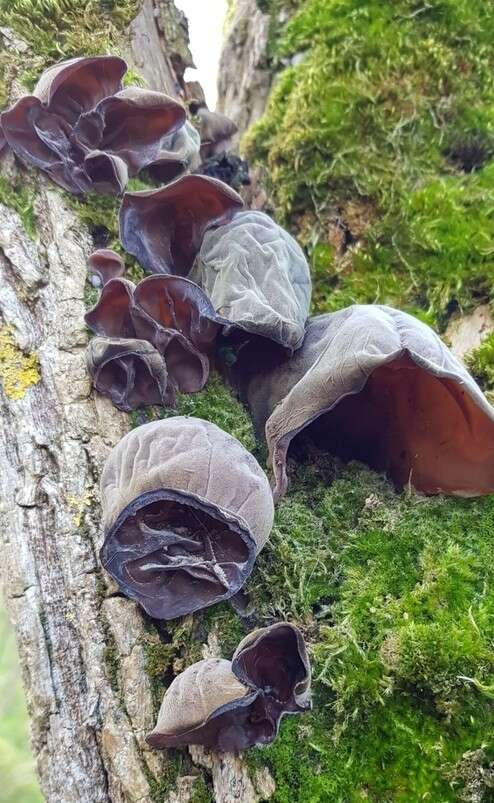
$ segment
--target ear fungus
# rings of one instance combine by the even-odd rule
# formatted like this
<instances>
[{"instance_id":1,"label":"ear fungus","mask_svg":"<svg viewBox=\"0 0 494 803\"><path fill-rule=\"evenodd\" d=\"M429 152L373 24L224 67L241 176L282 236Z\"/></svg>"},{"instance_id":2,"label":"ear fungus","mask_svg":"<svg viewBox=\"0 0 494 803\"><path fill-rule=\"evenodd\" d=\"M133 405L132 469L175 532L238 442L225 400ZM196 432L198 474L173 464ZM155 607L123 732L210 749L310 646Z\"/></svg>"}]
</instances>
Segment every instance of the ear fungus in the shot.
<instances>
[{"instance_id":1,"label":"ear fungus","mask_svg":"<svg viewBox=\"0 0 494 803\"><path fill-rule=\"evenodd\" d=\"M207 297L197 285L181 277L160 275L148 277L139 283L135 290L133 298L132 317L137 335L151 342L165 358L170 379L181 392L191 393L199 391L206 383L209 373L209 361L206 355L212 350L220 327L215 321L215 313Z\"/></svg>"},{"instance_id":2,"label":"ear fungus","mask_svg":"<svg viewBox=\"0 0 494 803\"><path fill-rule=\"evenodd\" d=\"M125 272L125 263L118 253L110 249L98 249L91 254L88 261L89 269L89 280L94 287L102 287L112 279L121 278Z\"/></svg>"},{"instance_id":3,"label":"ear fungus","mask_svg":"<svg viewBox=\"0 0 494 803\"><path fill-rule=\"evenodd\" d=\"M290 235L263 212L245 211L237 214L232 221L205 233L194 274L209 297L221 322L270 339L291 351L297 349L303 340L311 296L311 281L309 267L302 249Z\"/></svg>"},{"instance_id":4,"label":"ear fungus","mask_svg":"<svg viewBox=\"0 0 494 803\"><path fill-rule=\"evenodd\" d=\"M95 334L115 338L130 338L135 337L135 331L131 313L132 302L135 285L127 279L115 278L108 281L104 286L97 304L85 315L85 321L88 326ZM105 265L108 264L105 257Z\"/></svg>"},{"instance_id":5,"label":"ear fungus","mask_svg":"<svg viewBox=\"0 0 494 803\"><path fill-rule=\"evenodd\" d=\"M174 619L229 598L241 588L250 574L256 557L268 538L273 522L273 502L267 478L255 459L240 443L213 424L196 418L174 417L141 426L127 434L111 452L104 467L101 484L105 539L100 555L103 565L125 594L140 603L150 616L160 619Z\"/></svg>"},{"instance_id":6,"label":"ear fungus","mask_svg":"<svg viewBox=\"0 0 494 803\"><path fill-rule=\"evenodd\" d=\"M160 749L195 744L227 752L237 751L272 742L278 733L281 719L286 714L302 713L310 709L310 667L302 635L292 624L279 623L253 632L240 643L231 662L221 659L209 659L193 664L174 680L165 694L155 729L145 738L149 745Z\"/></svg>"},{"instance_id":7,"label":"ear fungus","mask_svg":"<svg viewBox=\"0 0 494 803\"><path fill-rule=\"evenodd\" d=\"M335 313L310 319L303 345L290 360L283 360L258 372L248 355L246 395L258 428L264 423L277 499L285 494L288 483L286 469L287 454L293 439L312 439L317 445L346 460L359 459L378 471L386 471L400 488L408 484L427 494L441 493L469 497L494 492L494 411L472 378L431 329L408 314L380 305L357 305Z\"/></svg>"},{"instance_id":8,"label":"ear fungus","mask_svg":"<svg viewBox=\"0 0 494 803\"><path fill-rule=\"evenodd\" d=\"M177 179L185 172L196 170L200 164L200 134L190 122L186 121L182 127L162 140L160 152L148 169L150 177L155 181L165 184Z\"/></svg>"},{"instance_id":9,"label":"ear fungus","mask_svg":"<svg viewBox=\"0 0 494 803\"><path fill-rule=\"evenodd\" d=\"M192 101L189 105L190 112L198 117L200 125L201 153L201 158L203 161L211 157L224 152L231 148L231 141L233 136L238 132L238 128L234 122L224 115L216 112L211 112L205 104Z\"/></svg>"},{"instance_id":10,"label":"ear fungus","mask_svg":"<svg viewBox=\"0 0 494 803\"><path fill-rule=\"evenodd\" d=\"M118 157L126 163L130 176L134 176L144 168L152 164L160 154L162 140L168 137L184 125L186 117L184 108L173 99L162 93L135 87L128 87L110 97L106 97L91 111L81 116L74 129L74 136L79 143L90 149L95 148Z\"/></svg>"},{"instance_id":11,"label":"ear fungus","mask_svg":"<svg viewBox=\"0 0 494 803\"><path fill-rule=\"evenodd\" d=\"M177 274L186 277L191 269L207 229L228 222L243 205L243 201L237 193L222 182L201 176L194 175L181 178L165 187L157 190L125 193L120 210L120 238L125 250L135 256L148 273Z\"/></svg>"},{"instance_id":12,"label":"ear fungus","mask_svg":"<svg viewBox=\"0 0 494 803\"><path fill-rule=\"evenodd\" d=\"M118 409L127 412L149 405L173 405L175 396L169 387L166 365L162 357L151 344L141 340L119 338L95 337L90 341L87 351L87 359L88 369L92 377L95 389L102 395L107 396Z\"/></svg>"}]
</instances>

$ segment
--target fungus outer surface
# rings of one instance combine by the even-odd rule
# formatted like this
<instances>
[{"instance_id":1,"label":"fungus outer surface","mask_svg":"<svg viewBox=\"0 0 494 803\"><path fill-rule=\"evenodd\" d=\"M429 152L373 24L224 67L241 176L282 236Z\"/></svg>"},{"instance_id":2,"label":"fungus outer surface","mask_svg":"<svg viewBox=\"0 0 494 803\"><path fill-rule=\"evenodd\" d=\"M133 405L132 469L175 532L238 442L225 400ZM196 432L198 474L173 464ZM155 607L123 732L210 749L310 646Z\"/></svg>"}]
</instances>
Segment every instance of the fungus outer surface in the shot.
<instances>
[{"instance_id":1,"label":"fungus outer surface","mask_svg":"<svg viewBox=\"0 0 494 803\"><path fill-rule=\"evenodd\" d=\"M135 286L131 281L121 278L115 278L109 280L104 286L98 301L94 307L85 314L85 322L96 335L117 338L131 338L136 336L131 314L132 300ZM99 261L104 261L105 268L108 263L106 256Z\"/></svg>"},{"instance_id":2,"label":"fungus outer surface","mask_svg":"<svg viewBox=\"0 0 494 803\"><path fill-rule=\"evenodd\" d=\"M240 443L211 423L192 418L176 417L141 426L126 435L112 451L105 465L101 482L105 535L101 556L102 563L126 595L138 601L151 616L162 619L172 619L228 598L241 588L251 571L256 556L268 538L273 523L273 502L267 478L255 459Z\"/></svg>"},{"instance_id":3,"label":"fungus outer surface","mask_svg":"<svg viewBox=\"0 0 494 803\"><path fill-rule=\"evenodd\" d=\"M118 409L128 412L149 405L172 405L175 401L173 391L169 386L166 365L162 357L152 345L142 340L118 338L96 337L90 341L87 350L87 364L96 390L102 395L107 396Z\"/></svg>"},{"instance_id":4,"label":"fungus outer surface","mask_svg":"<svg viewBox=\"0 0 494 803\"><path fill-rule=\"evenodd\" d=\"M207 229L228 222L244 206L241 197L226 184L211 178L195 175L183 177L160 189L125 194L120 208L120 238L125 250L135 256L147 273L177 274L185 277L189 274Z\"/></svg>"},{"instance_id":5,"label":"fungus outer surface","mask_svg":"<svg viewBox=\"0 0 494 803\"><path fill-rule=\"evenodd\" d=\"M166 184L179 178L183 173L197 169L200 164L200 134L187 119L183 126L162 140L160 150L157 156L149 167L149 175L155 181Z\"/></svg>"},{"instance_id":6,"label":"fungus outer surface","mask_svg":"<svg viewBox=\"0 0 494 803\"><path fill-rule=\"evenodd\" d=\"M245 211L237 214L231 222L206 232L195 270L199 282L209 297L220 319L247 332L265 337L291 350L297 349L302 344L311 298L311 281L309 267L303 251L290 234L283 229L266 214L256 211Z\"/></svg>"},{"instance_id":7,"label":"fungus outer surface","mask_svg":"<svg viewBox=\"0 0 494 803\"><path fill-rule=\"evenodd\" d=\"M278 733L280 721L285 714L302 713L310 709L310 667L304 642L300 633L294 626L287 623L278 623L250 634L239 645L231 662L223 659L209 659L193 664L175 679L165 694L155 729L147 737L147 741L152 747L163 748L197 744L227 752L237 751L272 742Z\"/></svg>"},{"instance_id":8,"label":"fungus outer surface","mask_svg":"<svg viewBox=\"0 0 494 803\"><path fill-rule=\"evenodd\" d=\"M475 496L494 492L494 411L470 375L431 329L408 314L383 306L356 305L336 313L318 316L310 320L304 345L292 358L251 379L247 395L258 426L264 421L270 461L275 476L275 498L283 496L287 487L286 460L289 447L294 438L312 439L317 446L345 459L359 459L378 471L386 471L400 488L409 484L419 491L429 494L443 493L461 496Z\"/></svg>"},{"instance_id":9,"label":"fungus outer surface","mask_svg":"<svg viewBox=\"0 0 494 803\"><path fill-rule=\"evenodd\" d=\"M102 287L110 280L116 278L121 278L125 272L125 265L123 260L118 253L110 249L98 249L91 254L88 261L89 269L89 277L91 284L95 287Z\"/></svg>"}]
</instances>

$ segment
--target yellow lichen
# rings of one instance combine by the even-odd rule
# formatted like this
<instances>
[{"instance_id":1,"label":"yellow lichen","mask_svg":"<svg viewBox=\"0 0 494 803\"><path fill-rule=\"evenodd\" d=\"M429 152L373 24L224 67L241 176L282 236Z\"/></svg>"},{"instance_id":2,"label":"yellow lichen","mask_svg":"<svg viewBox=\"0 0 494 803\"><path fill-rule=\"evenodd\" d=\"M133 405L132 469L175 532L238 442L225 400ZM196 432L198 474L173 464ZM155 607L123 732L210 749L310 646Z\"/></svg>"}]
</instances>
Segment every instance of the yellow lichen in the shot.
<instances>
[{"instance_id":1,"label":"yellow lichen","mask_svg":"<svg viewBox=\"0 0 494 803\"><path fill-rule=\"evenodd\" d=\"M86 510L91 506L92 494L88 492L82 497L66 496L66 500L67 504L73 513L73 520L76 527L80 527Z\"/></svg>"},{"instance_id":2,"label":"yellow lichen","mask_svg":"<svg viewBox=\"0 0 494 803\"><path fill-rule=\"evenodd\" d=\"M23 398L28 388L36 384L40 381L39 363L36 354L24 354L16 345L13 326L5 326L0 329L0 380L6 395L9 399L18 400Z\"/></svg>"}]
</instances>

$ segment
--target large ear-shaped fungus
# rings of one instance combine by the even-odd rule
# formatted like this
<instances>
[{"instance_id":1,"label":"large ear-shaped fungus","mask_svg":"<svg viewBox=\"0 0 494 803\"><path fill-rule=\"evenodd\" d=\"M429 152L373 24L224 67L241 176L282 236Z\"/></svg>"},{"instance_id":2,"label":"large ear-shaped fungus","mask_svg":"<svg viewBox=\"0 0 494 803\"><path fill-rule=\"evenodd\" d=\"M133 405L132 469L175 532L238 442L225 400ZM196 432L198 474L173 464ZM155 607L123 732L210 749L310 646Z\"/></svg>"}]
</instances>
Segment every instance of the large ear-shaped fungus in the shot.
<instances>
[{"instance_id":1,"label":"large ear-shaped fungus","mask_svg":"<svg viewBox=\"0 0 494 803\"><path fill-rule=\"evenodd\" d=\"M135 285L127 279L115 278L107 282L104 286L97 304L85 315L85 321L89 328L97 335L116 338L131 338L136 336L131 314L132 301Z\"/></svg>"},{"instance_id":2,"label":"large ear-shaped fungus","mask_svg":"<svg viewBox=\"0 0 494 803\"><path fill-rule=\"evenodd\" d=\"M280 623L254 632L241 642L231 662L221 659L208 659L190 666L174 680L165 694L155 729L145 738L149 745L160 749L195 744L228 752L271 743L277 735L281 718L286 714L302 713L310 709L310 667L302 635L294 626L287 623Z\"/></svg>"},{"instance_id":3,"label":"large ear-shaped fungus","mask_svg":"<svg viewBox=\"0 0 494 803\"><path fill-rule=\"evenodd\" d=\"M24 96L10 109L3 112L0 119L5 139L16 155L47 173L50 178L70 192L79 193L92 189L100 191L117 193L121 191L127 180L126 166L118 157L101 152L97 147L87 148L74 137L74 128L80 116L89 111L105 97L119 91L126 66L122 59L110 55L90 58L78 58L55 65L42 74L32 96Z\"/></svg>"},{"instance_id":4,"label":"large ear-shaped fungus","mask_svg":"<svg viewBox=\"0 0 494 803\"><path fill-rule=\"evenodd\" d=\"M212 348L221 326L215 322L216 316L208 298L196 284L182 277L160 275L147 277L139 283L135 290L133 298L132 317L137 335L151 342L165 358L170 380L178 390L188 393L198 392L205 384L209 374L209 361L206 355Z\"/></svg>"},{"instance_id":5,"label":"large ear-shaped fungus","mask_svg":"<svg viewBox=\"0 0 494 803\"><path fill-rule=\"evenodd\" d=\"M87 364L96 390L102 395L107 396L118 409L128 412L149 405L173 405L174 401L173 389L169 387L166 365L162 357L152 345L142 340L118 338L96 337L90 341L87 351Z\"/></svg>"},{"instance_id":6,"label":"large ear-shaped fungus","mask_svg":"<svg viewBox=\"0 0 494 803\"><path fill-rule=\"evenodd\" d=\"M275 482L275 498L281 497L287 489L286 459L289 446L295 437L313 440L317 445L346 460L358 459L381 471L386 471L398 486L412 485L416 490L429 494L443 493L468 497L494 492L494 411L472 378L431 329L408 314L380 305L357 305L335 313L310 319L304 344L293 357L259 372L251 365L246 395L258 427L266 421L265 430Z\"/></svg>"},{"instance_id":7,"label":"large ear-shaped fungus","mask_svg":"<svg viewBox=\"0 0 494 803\"><path fill-rule=\"evenodd\" d=\"M193 275L209 296L220 320L251 333L265 337L291 350L297 349L302 342L309 310L311 294L310 271L302 249L289 234L264 213L255 211L239 212L232 221L218 228L206 232Z\"/></svg>"},{"instance_id":8,"label":"large ear-shaped fungus","mask_svg":"<svg viewBox=\"0 0 494 803\"><path fill-rule=\"evenodd\" d=\"M135 256L148 273L176 274L186 276L191 269L207 229L228 222L243 205L243 201L237 193L225 184L214 179L196 175L183 177L163 188L155 190L126 193L123 198L120 213L120 237L125 250Z\"/></svg>"},{"instance_id":9,"label":"large ear-shaped fungus","mask_svg":"<svg viewBox=\"0 0 494 803\"><path fill-rule=\"evenodd\" d=\"M267 478L255 459L240 443L213 424L196 418L174 417L141 426L127 434L111 452L104 468L101 483L105 539L100 555L104 566L127 596L138 601L150 616L160 619L173 619L229 598L240 589L251 572L255 558L266 542L273 524L273 501Z\"/></svg>"},{"instance_id":10,"label":"large ear-shaped fungus","mask_svg":"<svg viewBox=\"0 0 494 803\"><path fill-rule=\"evenodd\" d=\"M238 128L234 122L223 114L215 112L211 112L204 103L193 101L189 104L189 109L191 113L199 118L200 126L201 154L201 159L205 160L220 153L223 153L231 148L231 141L233 136L238 132Z\"/></svg>"},{"instance_id":11,"label":"large ear-shaped fungus","mask_svg":"<svg viewBox=\"0 0 494 803\"><path fill-rule=\"evenodd\" d=\"M177 179L184 173L196 170L200 164L200 136L197 129L187 120L184 125L175 132L162 140L160 152L148 169L150 177L155 181L165 184Z\"/></svg>"},{"instance_id":12,"label":"large ear-shaped fungus","mask_svg":"<svg viewBox=\"0 0 494 803\"><path fill-rule=\"evenodd\" d=\"M110 97L106 97L91 111L81 116L74 129L73 136L80 145L91 150L96 148L104 152L118 157L126 163L130 176L135 176L139 171L153 163L159 156L162 146L162 141L183 126L186 118L184 107L173 99L162 93L136 87L128 87Z\"/></svg>"}]
</instances>

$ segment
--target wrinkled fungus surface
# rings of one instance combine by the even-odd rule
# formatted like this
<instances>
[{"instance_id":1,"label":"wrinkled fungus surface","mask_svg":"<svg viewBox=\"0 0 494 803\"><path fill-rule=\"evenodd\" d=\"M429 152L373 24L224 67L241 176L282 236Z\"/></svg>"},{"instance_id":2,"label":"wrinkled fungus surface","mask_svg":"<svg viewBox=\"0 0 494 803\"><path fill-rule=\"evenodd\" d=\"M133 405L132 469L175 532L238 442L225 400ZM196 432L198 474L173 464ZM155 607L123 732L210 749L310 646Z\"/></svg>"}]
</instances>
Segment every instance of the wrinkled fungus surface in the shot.
<instances>
[{"instance_id":1,"label":"wrinkled fungus surface","mask_svg":"<svg viewBox=\"0 0 494 803\"><path fill-rule=\"evenodd\" d=\"M240 443L213 424L196 418L175 417L138 427L123 438L110 454L103 471L101 483L105 533L105 541L101 551L102 563L126 595L140 603L150 616L161 619L170 619L187 614L230 597L240 589L251 572L255 558L266 542L273 523L273 501L267 478L255 459Z\"/></svg>"},{"instance_id":2,"label":"wrinkled fungus surface","mask_svg":"<svg viewBox=\"0 0 494 803\"><path fill-rule=\"evenodd\" d=\"M172 404L174 400L173 390L169 386L166 364L159 352L150 344L143 340L119 338L95 337L90 341L87 351L87 364L96 390L102 395L107 396L118 409L129 412L140 407L159 404L164 405Z\"/></svg>"},{"instance_id":3,"label":"wrinkled fungus surface","mask_svg":"<svg viewBox=\"0 0 494 803\"><path fill-rule=\"evenodd\" d=\"M231 222L205 233L194 275L210 298L219 318L224 322L253 334L266 337L291 350L297 349L301 344L309 311L311 292L311 281L309 267L303 251L293 238L267 215L256 211L245 211L237 214Z\"/></svg>"},{"instance_id":4,"label":"wrinkled fungus surface","mask_svg":"<svg viewBox=\"0 0 494 803\"><path fill-rule=\"evenodd\" d=\"M183 173L197 169L200 163L200 134L190 122L186 121L183 126L162 141L160 152L149 169L149 174L153 180L166 184L180 177Z\"/></svg>"},{"instance_id":5,"label":"wrinkled fungus surface","mask_svg":"<svg viewBox=\"0 0 494 803\"><path fill-rule=\"evenodd\" d=\"M311 672L304 641L298 629L287 623L278 623L251 633L240 643L231 662L223 659L208 659L192 665L175 679L165 694L155 729L146 739L152 747L164 748L196 744L228 752L246 749L253 746L271 743L277 735L281 718L286 714L303 713L311 708L310 692Z\"/></svg>"},{"instance_id":6,"label":"wrinkled fungus surface","mask_svg":"<svg viewBox=\"0 0 494 803\"><path fill-rule=\"evenodd\" d=\"M123 259L114 251L110 249L98 249L91 254L88 261L89 271L89 280L94 287L102 287L112 279L122 277L125 272L125 265Z\"/></svg>"},{"instance_id":7,"label":"wrinkled fungus surface","mask_svg":"<svg viewBox=\"0 0 494 803\"><path fill-rule=\"evenodd\" d=\"M23 97L0 116L4 138L18 157L47 173L52 180L70 192L78 194L91 190L102 193L119 194L124 190L128 177L151 165L159 156L163 140L185 124L185 112L182 106L164 94L135 87L122 89L122 80L127 68L123 60L113 56L77 58L55 65L43 73L32 95Z\"/></svg>"},{"instance_id":8,"label":"wrinkled fungus surface","mask_svg":"<svg viewBox=\"0 0 494 803\"><path fill-rule=\"evenodd\" d=\"M386 471L400 488L407 485L428 494L444 493L461 496L475 496L494 492L494 411L472 378L431 329L411 316L388 307L357 305L333 314L321 315L310 320L304 344L291 360L284 360L264 371L251 369L246 395L259 428L264 422L270 460L275 478L275 497L283 496L287 487L286 460L291 441L310 439L319 447L347 460L358 459L381 471Z\"/></svg>"},{"instance_id":9,"label":"wrinkled fungus surface","mask_svg":"<svg viewBox=\"0 0 494 803\"><path fill-rule=\"evenodd\" d=\"M211 178L194 175L181 178L165 187L155 190L124 194L120 214L120 236L124 249L136 257L147 273L176 274L186 276L191 269L207 229L226 223L243 207L243 201L235 191L221 182Z\"/></svg>"}]
</instances>

